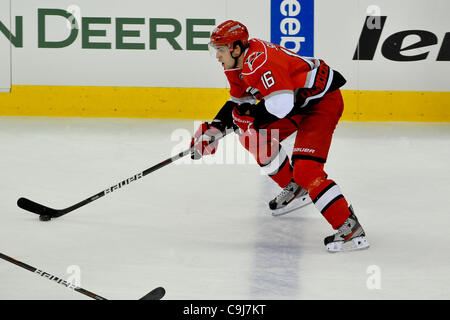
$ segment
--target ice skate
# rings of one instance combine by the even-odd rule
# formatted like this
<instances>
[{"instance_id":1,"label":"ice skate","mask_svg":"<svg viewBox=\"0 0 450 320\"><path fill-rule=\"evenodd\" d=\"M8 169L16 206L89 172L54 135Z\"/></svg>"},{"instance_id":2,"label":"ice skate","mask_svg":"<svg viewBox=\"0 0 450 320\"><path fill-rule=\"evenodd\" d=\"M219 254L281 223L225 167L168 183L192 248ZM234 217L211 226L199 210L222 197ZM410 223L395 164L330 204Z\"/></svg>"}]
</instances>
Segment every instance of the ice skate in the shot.
<instances>
[{"instance_id":1,"label":"ice skate","mask_svg":"<svg viewBox=\"0 0 450 320\"><path fill-rule=\"evenodd\" d=\"M312 202L307 191L298 185L292 180L281 192L281 193L268 203L271 210L273 216L278 216L286 214L303 207L311 203Z\"/></svg>"},{"instance_id":2,"label":"ice skate","mask_svg":"<svg viewBox=\"0 0 450 320\"><path fill-rule=\"evenodd\" d=\"M351 215L338 230L336 234L329 236L324 239L324 243L326 247L329 252L350 251L368 248L369 244L366 238L365 233L363 229L353 211L352 205L349 207Z\"/></svg>"}]
</instances>

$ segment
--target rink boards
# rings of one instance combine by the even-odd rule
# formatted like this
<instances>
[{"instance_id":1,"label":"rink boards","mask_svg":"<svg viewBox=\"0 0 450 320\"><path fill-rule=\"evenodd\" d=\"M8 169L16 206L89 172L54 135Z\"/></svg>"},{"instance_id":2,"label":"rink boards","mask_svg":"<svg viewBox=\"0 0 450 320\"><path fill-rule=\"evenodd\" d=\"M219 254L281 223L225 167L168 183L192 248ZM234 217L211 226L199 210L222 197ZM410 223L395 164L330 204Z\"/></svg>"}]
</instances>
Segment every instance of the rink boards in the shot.
<instances>
[{"instance_id":1,"label":"rink boards","mask_svg":"<svg viewBox=\"0 0 450 320\"><path fill-rule=\"evenodd\" d=\"M207 119L213 117L228 96L227 83L220 66L207 50L208 37L215 25L227 19L235 19L247 24L251 36L280 43L302 55L313 55L323 59L346 77L347 83L343 88L345 107L343 119L359 121L450 121L450 82L447 77L450 72L450 25L445 15L450 6L446 0L435 1L432 8L422 1L348 1L344 2L301 0L267 1L264 6L258 1L214 1L198 0L189 3L177 0L160 3L136 0L126 5L122 2L79 0L75 6L72 1L39 0L30 4L23 0L14 1L0 0L0 51L3 58L0 63L0 89L11 92L0 95L0 115L159 118L182 118Z\"/></svg>"}]
</instances>

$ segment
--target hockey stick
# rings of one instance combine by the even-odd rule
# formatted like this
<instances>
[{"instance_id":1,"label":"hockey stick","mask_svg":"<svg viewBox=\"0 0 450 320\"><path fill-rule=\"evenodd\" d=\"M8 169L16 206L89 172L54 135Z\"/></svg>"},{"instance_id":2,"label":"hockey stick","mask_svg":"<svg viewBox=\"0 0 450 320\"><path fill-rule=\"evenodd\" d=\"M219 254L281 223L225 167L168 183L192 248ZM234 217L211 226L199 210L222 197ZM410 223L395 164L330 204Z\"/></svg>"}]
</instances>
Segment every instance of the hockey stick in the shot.
<instances>
[{"instance_id":1,"label":"hockey stick","mask_svg":"<svg viewBox=\"0 0 450 320\"><path fill-rule=\"evenodd\" d=\"M194 149L193 146L188 149L151 167L127 179L122 181L117 184L86 199L78 203L64 209L54 209L35 202L26 198L22 197L18 199L17 204L20 208L39 215L40 221L47 221L64 215L87 204L96 200L134 181L138 180L151 173L183 157L191 153ZM234 130L227 130L220 135L215 137L213 136L210 143L212 143L221 139Z\"/></svg>"},{"instance_id":2,"label":"hockey stick","mask_svg":"<svg viewBox=\"0 0 450 320\"><path fill-rule=\"evenodd\" d=\"M19 207L30 212L40 215L40 220L45 221L62 216L91 202L92 202L134 181L138 180L151 173L183 157L191 153L193 147L188 149L149 168L127 179L122 181L117 184L86 199L76 204L64 209L59 209L61 210L51 208L22 197L18 199L17 204Z\"/></svg>"},{"instance_id":3,"label":"hockey stick","mask_svg":"<svg viewBox=\"0 0 450 320\"><path fill-rule=\"evenodd\" d=\"M25 269L29 271L37 274L52 281L62 285L69 289L76 291L80 293L96 300L107 300L107 299L89 291L64 280L48 273L31 266L1 253L0 254L0 258L12 263ZM163 298L165 294L165 288L159 287L153 290L140 299L138 300L159 300Z\"/></svg>"}]
</instances>

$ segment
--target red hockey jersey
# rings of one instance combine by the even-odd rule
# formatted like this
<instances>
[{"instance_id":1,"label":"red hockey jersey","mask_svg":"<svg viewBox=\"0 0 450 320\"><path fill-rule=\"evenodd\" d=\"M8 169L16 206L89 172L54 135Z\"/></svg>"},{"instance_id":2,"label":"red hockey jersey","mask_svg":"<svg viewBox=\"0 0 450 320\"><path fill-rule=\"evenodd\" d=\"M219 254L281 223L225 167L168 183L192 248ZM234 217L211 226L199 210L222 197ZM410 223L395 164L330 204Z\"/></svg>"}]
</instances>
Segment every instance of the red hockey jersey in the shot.
<instances>
[{"instance_id":1,"label":"red hockey jersey","mask_svg":"<svg viewBox=\"0 0 450 320\"><path fill-rule=\"evenodd\" d=\"M337 72L331 69L323 60L310 57L303 57L275 44L257 39L250 39L248 48L245 52L243 69L224 70L230 85L231 100L238 103L250 102L255 104L256 100L252 95L257 89L265 101L266 107L269 112L281 118L290 113L294 106L301 108L307 105L314 99L319 99L329 91L337 89L345 83L345 79Z\"/></svg>"}]
</instances>

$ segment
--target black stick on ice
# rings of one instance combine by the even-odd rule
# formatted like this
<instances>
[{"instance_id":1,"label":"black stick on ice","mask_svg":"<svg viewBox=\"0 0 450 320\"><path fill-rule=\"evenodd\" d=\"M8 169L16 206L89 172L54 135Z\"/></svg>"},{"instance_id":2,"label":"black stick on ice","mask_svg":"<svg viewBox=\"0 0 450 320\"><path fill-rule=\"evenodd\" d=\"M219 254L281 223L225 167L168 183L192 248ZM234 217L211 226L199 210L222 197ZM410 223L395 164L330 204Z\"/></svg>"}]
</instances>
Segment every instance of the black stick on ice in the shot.
<instances>
[{"instance_id":1,"label":"black stick on ice","mask_svg":"<svg viewBox=\"0 0 450 320\"><path fill-rule=\"evenodd\" d=\"M191 153L193 148L192 147L149 168L144 171L137 174L121 182L82 201L67 208L63 209L53 209L23 197L19 198L17 202L18 206L23 209L41 216L47 216L50 218L56 218L64 215L68 213L100 198L116 190L125 186L134 181L138 180L147 175L179 159Z\"/></svg>"},{"instance_id":2,"label":"black stick on ice","mask_svg":"<svg viewBox=\"0 0 450 320\"><path fill-rule=\"evenodd\" d=\"M37 274L52 281L62 285L69 289L76 291L80 293L96 300L107 300L107 299L87 290L77 286L73 285L73 284L55 276L31 266L1 253L0 254L0 258L12 263L29 271ZM165 294L164 288L158 287L153 290L139 300L159 300L163 298Z\"/></svg>"}]
</instances>

